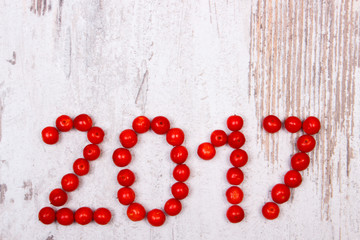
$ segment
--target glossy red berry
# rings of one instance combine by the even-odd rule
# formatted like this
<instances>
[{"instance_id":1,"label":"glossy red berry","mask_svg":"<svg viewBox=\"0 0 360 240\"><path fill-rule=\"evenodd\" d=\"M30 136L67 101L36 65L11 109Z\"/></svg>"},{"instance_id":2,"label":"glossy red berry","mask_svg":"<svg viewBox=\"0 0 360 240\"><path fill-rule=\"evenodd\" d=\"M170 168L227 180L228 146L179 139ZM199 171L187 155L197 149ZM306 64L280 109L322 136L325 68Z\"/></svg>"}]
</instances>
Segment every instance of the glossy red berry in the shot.
<instances>
[{"instance_id":1,"label":"glossy red berry","mask_svg":"<svg viewBox=\"0 0 360 240\"><path fill-rule=\"evenodd\" d=\"M229 129L229 130L233 131L237 131L241 130L241 129L243 125L243 121L242 117L235 115L231 116L227 119L227 126Z\"/></svg>"},{"instance_id":2,"label":"glossy red berry","mask_svg":"<svg viewBox=\"0 0 360 240\"><path fill-rule=\"evenodd\" d=\"M74 191L78 186L79 184L79 180L77 176L74 174L70 173L68 174L67 174L62 178L61 183L63 190L67 191L68 192Z\"/></svg>"},{"instance_id":3,"label":"glossy red berry","mask_svg":"<svg viewBox=\"0 0 360 240\"><path fill-rule=\"evenodd\" d=\"M285 203L285 202L289 200L290 196L290 191L289 187L288 187L284 184L276 184L273 188L271 192L272 197L273 201L279 204Z\"/></svg>"},{"instance_id":4,"label":"glossy red berry","mask_svg":"<svg viewBox=\"0 0 360 240\"><path fill-rule=\"evenodd\" d=\"M232 205L227 211L226 215L227 215L228 220L232 223L238 223L242 221L244 219L245 215L243 210L240 206L236 205Z\"/></svg>"},{"instance_id":5,"label":"glossy red berry","mask_svg":"<svg viewBox=\"0 0 360 240\"><path fill-rule=\"evenodd\" d=\"M266 131L270 133L274 133L280 130L281 128L281 122L279 118L273 115L268 115L270 116L265 117L263 121L263 126Z\"/></svg>"},{"instance_id":6,"label":"glossy red berry","mask_svg":"<svg viewBox=\"0 0 360 240\"><path fill-rule=\"evenodd\" d=\"M71 225L74 221L74 215L73 211L68 208L60 208L56 213L56 219L59 224L64 225Z\"/></svg>"},{"instance_id":7,"label":"glossy red berry","mask_svg":"<svg viewBox=\"0 0 360 240\"><path fill-rule=\"evenodd\" d=\"M127 149L123 148L119 148L115 150L112 157L114 164L119 167L124 167L128 165L131 161L132 157L130 151Z\"/></svg>"},{"instance_id":8,"label":"glossy red berry","mask_svg":"<svg viewBox=\"0 0 360 240\"><path fill-rule=\"evenodd\" d=\"M47 144L52 144L50 145L57 143L59 139L59 135L58 130L54 127L47 127L42 130L42 137L43 141Z\"/></svg>"},{"instance_id":9,"label":"glossy red berry","mask_svg":"<svg viewBox=\"0 0 360 240\"><path fill-rule=\"evenodd\" d=\"M235 167L242 167L246 164L248 160L248 156L246 152L247 151L245 151L241 149L236 149L231 153L230 158L230 160L231 164Z\"/></svg>"},{"instance_id":10,"label":"glossy red berry","mask_svg":"<svg viewBox=\"0 0 360 240\"><path fill-rule=\"evenodd\" d=\"M295 133L299 131L300 130L302 126L302 122L301 121L298 117L292 116L291 116L286 119L284 124L287 131L291 133Z\"/></svg>"},{"instance_id":11,"label":"glossy red berry","mask_svg":"<svg viewBox=\"0 0 360 240\"><path fill-rule=\"evenodd\" d=\"M141 204L137 203L133 203L129 205L127 209L127 215L130 220L135 221L139 221L144 219L146 215L146 213L145 209Z\"/></svg>"},{"instance_id":12,"label":"glossy red berry","mask_svg":"<svg viewBox=\"0 0 360 240\"><path fill-rule=\"evenodd\" d=\"M219 147L225 145L227 142L227 134L222 130L216 130L212 132L210 139L211 139L211 143L216 147Z\"/></svg>"},{"instance_id":13,"label":"glossy red berry","mask_svg":"<svg viewBox=\"0 0 360 240\"><path fill-rule=\"evenodd\" d=\"M310 135L302 135L304 136L300 136L297 141L297 146L300 151L304 152L308 152L312 151L315 147L316 143L316 140Z\"/></svg>"},{"instance_id":14,"label":"glossy red berry","mask_svg":"<svg viewBox=\"0 0 360 240\"><path fill-rule=\"evenodd\" d=\"M97 159L100 155L100 148L95 144L90 144L86 146L83 151L83 155L86 160L92 161Z\"/></svg>"},{"instance_id":15,"label":"glossy red berry","mask_svg":"<svg viewBox=\"0 0 360 240\"><path fill-rule=\"evenodd\" d=\"M150 121L147 117L143 116L138 116L140 117L136 117L133 122L132 125L133 130L138 133L143 133L147 132L150 128Z\"/></svg>"},{"instance_id":16,"label":"glossy red berry","mask_svg":"<svg viewBox=\"0 0 360 240\"><path fill-rule=\"evenodd\" d=\"M73 122L71 118L69 116L65 115L62 115L56 119L56 127L59 131L64 132L70 131L71 130L73 126Z\"/></svg>"},{"instance_id":17,"label":"glossy red berry","mask_svg":"<svg viewBox=\"0 0 360 240\"><path fill-rule=\"evenodd\" d=\"M131 186L135 181L135 176L133 172L131 170L127 169L124 169L120 171L117 176L117 179L120 185L127 187Z\"/></svg>"},{"instance_id":18,"label":"glossy red berry","mask_svg":"<svg viewBox=\"0 0 360 240\"><path fill-rule=\"evenodd\" d=\"M243 192L239 187L235 186L231 186L226 192L226 196L229 203L234 204L239 204L243 199Z\"/></svg>"},{"instance_id":19,"label":"glossy red berry","mask_svg":"<svg viewBox=\"0 0 360 240\"><path fill-rule=\"evenodd\" d=\"M174 198L171 198L166 202L164 206L164 210L168 215L173 216L174 216L180 213L182 209L182 205L180 201Z\"/></svg>"},{"instance_id":20,"label":"glossy red berry","mask_svg":"<svg viewBox=\"0 0 360 240\"><path fill-rule=\"evenodd\" d=\"M245 141L245 137L241 132L235 131L231 133L230 133L228 137L228 142L229 146L235 149L241 148L244 144L246 140Z\"/></svg>"},{"instance_id":21,"label":"glossy red berry","mask_svg":"<svg viewBox=\"0 0 360 240\"><path fill-rule=\"evenodd\" d=\"M128 205L134 202L135 198L135 193L131 188L127 187L122 187L124 188L119 189L117 195L119 202L123 205Z\"/></svg>"},{"instance_id":22,"label":"glossy red berry","mask_svg":"<svg viewBox=\"0 0 360 240\"><path fill-rule=\"evenodd\" d=\"M157 134L164 134L168 132L170 128L170 123L168 119L162 116L157 116L159 117L155 117L151 122L151 129Z\"/></svg>"},{"instance_id":23,"label":"glossy red berry","mask_svg":"<svg viewBox=\"0 0 360 240\"><path fill-rule=\"evenodd\" d=\"M111 213L108 209L104 208L100 208L96 209L93 215L94 220L97 224L104 225L105 225L110 222L111 218L112 218L112 214Z\"/></svg>"},{"instance_id":24,"label":"glossy red berry","mask_svg":"<svg viewBox=\"0 0 360 240\"><path fill-rule=\"evenodd\" d=\"M207 142L199 145L197 152L199 157L203 159L204 160L209 160L213 158L215 156L216 152L215 148L214 147L211 143L207 143Z\"/></svg>"},{"instance_id":25,"label":"glossy red berry","mask_svg":"<svg viewBox=\"0 0 360 240\"><path fill-rule=\"evenodd\" d=\"M302 171L306 169L309 166L310 160L309 156L305 153L301 152L294 154L291 159L291 165L294 170L298 171Z\"/></svg>"},{"instance_id":26,"label":"glossy red berry","mask_svg":"<svg viewBox=\"0 0 360 240\"><path fill-rule=\"evenodd\" d=\"M173 171L173 176L175 180L180 182L184 182L188 179L190 175L190 171L189 167L185 164L180 164L175 167Z\"/></svg>"},{"instance_id":27,"label":"glossy red berry","mask_svg":"<svg viewBox=\"0 0 360 240\"><path fill-rule=\"evenodd\" d=\"M169 130L166 135L166 139L169 144L173 146L177 146L181 145L184 141L185 135L184 137L184 133L181 129L177 128L173 128Z\"/></svg>"},{"instance_id":28,"label":"glossy red berry","mask_svg":"<svg viewBox=\"0 0 360 240\"><path fill-rule=\"evenodd\" d=\"M238 168L236 167L232 167L234 168L230 168L227 172L227 175L226 175L228 182L232 185L237 185L241 184L244 178L243 172Z\"/></svg>"},{"instance_id":29,"label":"glossy red berry","mask_svg":"<svg viewBox=\"0 0 360 240\"><path fill-rule=\"evenodd\" d=\"M79 158L74 162L73 167L73 169L74 173L78 175L78 176L82 176L87 174L89 172L90 166L89 162L85 159L83 158Z\"/></svg>"},{"instance_id":30,"label":"glossy red berry","mask_svg":"<svg viewBox=\"0 0 360 240\"><path fill-rule=\"evenodd\" d=\"M149 223L153 226L157 227L163 225L166 219L166 217L164 213L159 209L154 209L150 211L149 211L147 215L147 219Z\"/></svg>"},{"instance_id":31,"label":"glossy red berry","mask_svg":"<svg viewBox=\"0 0 360 240\"><path fill-rule=\"evenodd\" d=\"M73 124L76 129L80 131L87 131L91 128L93 123L91 117L86 114L79 114L74 120Z\"/></svg>"},{"instance_id":32,"label":"glossy red berry","mask_svg":"<svg viewBox=\"0 0 360 240\"><path fill-rule=\"evenodd\" d=\"M310 135L313 135L319 132L321 127L321 125L319 119L315 117L311 116L310 115L303 123L303 128L304 132Z\"/></svg>"},{"instance_id":33,"label":"glossy red berry","mask_svg":"<svg viewBox=\"0 0 360 240\"><path fill-rule=\"evenodd\" d=\"M287 172L284 177L284 182L287 186L291 188L295 188L299 186L302 182L302 177L300 173L298 171L294 170L291 170Z\"/></svg>"},{"instance_id":34,"label":"glossy red berry","mask_svg":"<svg viewBox=\"0 0 360 240\"><path fill-rule=\"evenodd\" d=\"M188 153L187 149L183 146L177 146L172 149L170 154L171 160L175 163L180 164L184 163L187 159L188 155Z\"/></svg>"},{"instance_id":35,"label":"glossy red berry","mask_svg":"<svg viewBox=\"0 0 360 240\"><path fill-rule=\"evenodd\" d=\"M75 220L78 224L85 225L89 223L93 220L93 214L92 210L88 207L82 207L77 210L76 211L74 216L75 218Z\"/></svg>"},{"instance_id":36,"label":"glossy red berry","mask_svg":"<svg viewBox=\"0 0 360 240\"><path fill-rule=\"evenodd\" d=\"M277 218L280 212L279 206L275 203L271 202L267 202L263 207L262 209L262 213L265 218L269 220L272 220Z\"/></svg>"},{"instance_id":37,"label":"glossy red berry","mask_svg":"<svg viewBox=\"0 0 360 240\"><path fill-rule=\"evenodd\" d=\"M134 131L130 129L125 129L127 130L122 131L119 137L121 143L124 148L131 148L136 145L137 141L138 141L137 136L137 135Z\"/></svg>"},{"instance_id":38,"label":"glossy red berry","mask_svg":"<svg viewBox=\"0 0 360 240\"><path fill-rule=\"evenodd\" d=\"M40 221L44 224L50 224L54 222L55 220L55 210L50 207L43 207L39 212L38 217Z\"/></svg>"},{"instance_id":39,"label":"glossy red berry","mask_svg":"<svg viewBox=\"0 0 360 240\"><path fill-rule=\"evenodd\" d=\"M90 142L94 144L98 144L102 142L105 134L104 135L104 131L101 128L97 127L92 127L87 133L87 137Z\"/></svg>"},{"instance_id":40,"label":"glossy red berry","mask_svg":"<svg viewBox=\"0 0 360 240\"><path fill-rule=\"evenodd\" d=\"M68 197L66 193L62 189L58 188L52 191L49 196L50 203L55 206L60 206L64 205L67 201Z\"/></svg>"},{"instance_id":41,"label":"glossy red berry","mask_svg":"<svg viewBox=\"0 0 360 240\"><path fill-rule=\"evenodd\" d=\"M174 197L175 198L179 200L186 198L188 196L189 190L188 186L185 183L181 182L177 182L171 186L171 191Z\"/></svg>"}]
</instances>

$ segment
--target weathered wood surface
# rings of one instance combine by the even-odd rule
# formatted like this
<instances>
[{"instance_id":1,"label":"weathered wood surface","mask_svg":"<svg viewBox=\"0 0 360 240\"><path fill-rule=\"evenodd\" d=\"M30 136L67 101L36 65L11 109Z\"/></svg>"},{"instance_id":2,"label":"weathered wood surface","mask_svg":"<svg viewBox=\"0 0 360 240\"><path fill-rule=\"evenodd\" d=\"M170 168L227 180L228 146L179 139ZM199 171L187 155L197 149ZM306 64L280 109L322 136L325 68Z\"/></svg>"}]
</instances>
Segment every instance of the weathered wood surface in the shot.
<instances>
[{"instance_id":1,"label":"weathered wood surface","mask_svg":"<svg viewBox=\"0 0 360 240\"><path fill-rule=\"evenodd\" d=\"M359 174L360 71L359 1L264 1L123 1L5 0L0 3L0 239L283 239L360 239ZM183 201L183 211L179 216L168 218L166 224L160 228L152 228L144 221L135 224L127 219L124 207L117 202L116 193L119 187L116 181L117 169L111 161L112 151L120 145L117 139L121 130L130 127L132 119L141 113L148 116L167 115L174 126L184 128L190 155L188 162L192 172L189 184L191 191L189 197ZM68 206L74 209L86 205L94 208L103 206L113 210L113 220L108 226L99 226L94 223L84 226L74 225L67 227L56 225L44 226L37 221L38 209L48 205L48 195L52 188L60 187L60 178L71 170L73 160L81 155L81 149L87 143L84 134L74 132L62 135L57 146L44 146L39 135L42 128L53 123L59 114L76 115L83 112L89 113L97 124L106 131L102 157L91 164L91 174L81 178L80 189L70 195ZM261 127L261 119L270 113L285 117L295 115L305 118L310 115L318 116L324 127L316 137L318 144L315 151L310 154L312 161L308 170L303 173L303 184L292 192L291 200L281 206L281 215L276 221L265 221L261 214L261 205L270 199L269 191L290 167L289 158L296 151L295 141L299 134L292 135L282 131L273 135L266 134ZM241 224L228 224L225 214L228 204L224 195L227 185L225 177L230 149L220 149L215 159L207 162L201 161L196 155L197 144L208 140L210 132L217 128L225 128L225 118L234 113L242 115L245 121L244 130L247 140L245 147L251 159L244 169L246 177L242 186L245 196L242 206L247 215ZM138 178L134 186L138 201L144 203L147 209L161 208L170 195L171 173L173 166L168 157L169 149L163 137L145 134L133 152L135 156L131 166Z\"/></svg>"}]
</instances>

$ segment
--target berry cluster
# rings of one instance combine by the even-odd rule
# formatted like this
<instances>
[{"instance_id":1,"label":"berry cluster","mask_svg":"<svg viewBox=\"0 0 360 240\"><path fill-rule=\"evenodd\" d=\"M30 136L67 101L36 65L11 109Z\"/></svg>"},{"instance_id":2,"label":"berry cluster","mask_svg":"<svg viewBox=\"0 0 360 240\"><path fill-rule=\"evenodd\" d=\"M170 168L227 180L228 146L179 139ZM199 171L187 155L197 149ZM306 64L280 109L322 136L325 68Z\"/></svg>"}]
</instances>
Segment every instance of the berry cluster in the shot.
<instances>
[{"instance_id":1,"label":"berry cluster","mask_svg":"<svg viewBox=\"0 0 360 240\"><path fill-rule=\"evenodd\" d=\"M238 204L242 202L243 198L243 191L236 185L240 185L243 181L244 175L240 167L242 167L246 164L248 160L248 156L246 152L240 148L244 145L245 141L245 137L240 131L243 125L243 120L240 116L234 115L227 118L227 125L228 129L232 132L228 135L222 130L216 130L212 132L210 139L210 143L206 142L199 145L198 149L198 153L199 157L205 160L210 160L215 156L216 152L215 147L219 147L224 146L227 142L230 147L235 148L230 156L230 163L234 166L228 170L226 176L228 182L232 185L226 192L226 197L229 203L234 205L229 207L226 214L229 221L233 223L241 222L244 218L244 212L242 208Z\"/></svg>"},{"instance_id":2,"label":"berry cluster","mask_svg":"<svg viewBox=\"0 0 360 240\"><path fill-rule=\"evenodd\" d=\"M302 128L305 133L305 135L300 136L297 141L297 147L300 152L293 155L291 159L291 166L293 170L287 172L284 177L284 184L276 184L272 189L271 194L273 202L266 202L262 209L263 216L267 219L272 220L278 217L280 210L278 205L287 202L290 197L290 188L296 188L302 183L302 177L299 171L305 170L309 165L310 159L307 153L315 149L316 141L312 135L318 133L321 127L320 121L316 117L310 116L302 123L300 119L294 116L291 116L286 119L284 123L286 130L292 133L296 133ZM275 115L270 115L263 119L263 126L266 131L270 133L275 133L281 129L281 121Z\"/></svg>"},{"instance_id":3,"label":"berry cluster","mask_svg":"<svg viewBox=\"0 0 360 240\"><path fill-rule=\"evenodd\" d=\"M166 139L169 144L173 146L170 155L171 160L177 164L173 171L173 177L177 182L171 186L171 191L174 197L170 199L165 203L164 208L165 214L161 209L153 209L146 214L145 208L140 204L135 202L135 193L131 187L135 180L135 175L130 169L124 169L119 172L117 179L122 188L119 189L117 194L119 202L123 205L128 205L127 211L127 215L130 220L135 221L143 220L146 216L149 223L153 226L159 226L163 225L166 219L166 213L171 216L179 214L182 208L181 200L187 197L189 191L188 187L184 182L190 177L190 168L184 163L188 156L188 150L182 145L185 138L184 132L178 128L170 128L170 123L168 119L162 116L155 117L151 122L146 116L140 116L135 118L132 124L132 129L127 129L121 132L119 138L123 148L116 149L113 154L113 161L116 166L121 167L127 166L132 161L132 156L128 148L131 148L135 146L138 140L137 134L145 133L150 129L157 134L162 135L166 134Z\"/></svg>"},{"instance_id":4,"label":"berry cluster","mask_svg":"<svg viewBox=\"0 0 360 240\"><path fill-rule=\"evenodd\" d=\"M77 189L79 185L79 180L78 176L86 175L89 171L90 166L89 162L97 159L100 155L100 149L97 144L102 143L104 136L104 132L101 128L94 126L91 118L85 114L78 115L73 121L68 115L62 115L56 119L56 128L51 126L47 127L42 130L42 138L45 143L50 144L55 144L59 139L59 132L69 132L74 126L78 131L87 132L87 137L91 144L87 145L83 150L83 158L79 158L74 162L73 167L74 173L68 173L62 178L61 183L62 188L57 188L50 192L49 199L51 204L57 207L63 206L67 202L68 198L67 192L71 192ZM82 225L88 224L94 219L96 223L103 225L107 224L111 219L111 212L105 208L99 208L93 212L89 207L82 207L76 210L75 214L70 208L62 208L56 211L50 207L45 207L40 210L38 217L40 221L45 224L52 224L55 220L62 225L70 225L75 221Z\"/></svg>"}]
</instances>

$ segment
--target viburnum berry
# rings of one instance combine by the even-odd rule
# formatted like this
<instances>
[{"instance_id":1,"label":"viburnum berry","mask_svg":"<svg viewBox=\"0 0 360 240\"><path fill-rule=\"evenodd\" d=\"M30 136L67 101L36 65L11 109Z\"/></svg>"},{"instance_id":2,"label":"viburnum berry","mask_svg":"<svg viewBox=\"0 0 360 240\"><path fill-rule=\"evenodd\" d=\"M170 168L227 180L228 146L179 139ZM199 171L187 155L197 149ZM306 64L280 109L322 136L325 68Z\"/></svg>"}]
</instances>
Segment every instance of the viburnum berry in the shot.
<instances>
[{"instance_id":1,"label":"viburnum berry","mask_svg":"<svg viewBox=\"0 0 360 240\"><path fill-rule=\"evenodd\" d=\"M302 135L304 136L300 136L297 141L297 146L300 151L304 152L308 152L312 151L315 147L316 143L316 140L310 135Z\"/></svg>"},{"instance_id":2,"label":"viburnum berry","mask_svg":"<svg viewBox=\"0 0 360 240\"><path fill-rule=\"evenodd\" d=\"M235 131L233 132L231 132L228 137L228 142L229 146L235 149L241 148L244 144L246 140L245 141L245 137L241 132Z\"/></svg>"},{"instance_id":3,"label":"viburnum berry","mask_svg":"<svg viewBox=\"0 0 360 240\"><path fill-rule=\"evenodd\" d=\"M65 115L60 115L56 120L56 127L59 131L64 132L70 131L71 130L73 126L73 122L71 118L69 116Z\"/></svg>"},{"instance_id":4,"label":"viburnum berry","mask_svg":"<svg viewBox=\"0 0 360 240\"><path fill-rule=\"evenodd\" d=\"M138 133L143 133L147 132L150 128L151 122L150 124L150 120L147 117L143 116L138 116L140 117L136 117L133 122L132 125L133 130Z\"/></svg>"},{"instance_id":5,"label":"viburnum berry","mask_svg":"<svg viewBox=\"0 0 360 240\"><path fill-rule=\"evenodd\" d=\"M281 122L279 118L273 115L268 115L270 116L265 117L263 121L263 127L266 131L270 133L274 133L280 130L281 128Z\"/></svg>"},{"instance_id":6,"label":"viburnum berry","mask_svg":"<svg viewBox=\"0 0 360 240\"><path fill-rule=\"evenodd\" d=\"M47 127L42 130L42 138L45 143L51 145L57 143L59 139L59 135L58 130L54 127Z\"/></svg>"},{"instance_id":7,"label":"viburnum berry","mask_svg":"<svg viewBox=\"0 0 360 240\"><path fill-rule=\"evenodd\" d=\"M170 128L170 124L169 120L166 117L160 116L156 117L151 121L151 129L157 134L164 134L168 132Z\"/></svg>"},{"instance_id":8,"label":"viburnum berry","mask_svg":"<svg viewBox=\"0 0 360 240\"><path fill-rule=\"evenodd\" d=\"M121 143L124 148L131 148L136 145L137 141L138 141L137 136L137 135L134 131L130 129L125 129L127 130L122 131L119 137Z\"/></svg>"},{"instance_id":9,"label":"viburnum berry","mask_svg":"<svg viewBox=\"0 0 360 240\"><path fill-rule=\"evenodd\" d=\"M302 126L302 122L301 121L298 117L292 116L291 116L286 119L284 124L287 131L291 133L295 133L299 131L300 130Z\"/></svg>"},{"instance_id":10,"label":"viburnum berry","mask_svg":"<svg viewBox=\"0 0 360 240\"><path fill-rule=\"evenodd\" d=\"M214 147L211 143L207 143L207 142L199 145L197 152L199 157L203 159L204 160L209 160L213 158L215 156L216 152L215 148Z\"/></svg>"},{"instance_id":11,"label":"viburnum berry","mask_svg":"<svg viewBox=\"0 0 360 240\"><path fill-rule=\"evenodd\" d=\"M73 124L76 129L80 131L87 131L91 128L93 123L91 117L86 114L80 114L74 119Z\"/></svg>"},{"instance_id":12,"label":"viburnum berry","mask_svg":"<svg viewBox=\"0 0 360 240\"><path fill-rule=\"evenodd\" d=\"M284 184L276 184L273 188L271 192L272 197L273 201L279 204L285 203L285 202L289 200L290 196L290 191L289 187Z\"/></svg>"},{"instance_id":13,"label":"viburnum berry","mask_svg":"<svg viewBox=\"0 0 360 240\"><path fill-rule=\"evenodd\" d=\"M44 224L50 224L54 222L55 220L55 210L53 208L49 207L43 207L39 212L38 217L40 221Z\"/></svg>"},{"instance_id":14,"label":"viburnum berry","mask_svg":"<svg viewBox=\"0 0 360 240\"><path fill-rule=\"evenodd\" d=\"M227 142L227 134L222 130L216 130L212 132L210 139L211 139L211 143L216 147L219 147L225 145Z\"/></svg>"},{"instance_id":15,"label":"viburnum berry","mask_svg":"<svg viewBox=\"0 0 360 240\"><path fill-rule=\"evenodd\" d=\"M90 142L94 144L98 144L102 142L105 134L104 133L104 132L101 128L97 127L92 127L87 133L87 137Z\"/></svg>"},{"instance_id":16,"label":"viburnum berry","mask_svg":"<svg viewBox=\"0 0 360 240\"><path fill-rule=\"evenodd\" d=\"M228 220L232 223L236 223L240 222L244 219L245 215L244 211L243 210L240 206L236 205L232 205L227 211L226 215L227 215Z\"/></svg>"},{"instance_id":17,"label":"viburnum berry","mask_svg":"<svg viewBox=\"0 0 360 240\"><path fill-rule=\"evenodd\" d=\"M311 116L310 115L303 123L303 128L304 132L310 135L314 135L314 134L318 133L321 127L321 125L319 119L315 117Z\"/></svg>"},{"instance_id":18,"label":"viburnum berry","mask_svg":"<svg viewBox=\"0 0 360 240\"><path fill-rule=\"evenodd\" d=\"M237 131L241 130L241 129L243 125L243 121L242 117L235 115L231 116L227 119L227 126L229 129L229 130L233 131Z\"/></svg>"},{"instance_id":19,"label":"viburnum berry","mask_svg":"<svg viewBox=\"0 0 360 240\"><path fill-rule=\"evenodd\" d=\"M280 210L279 206L275 203L271 202L268 202L263 206L262 211L263 216L267 219L272 220L277 218L280 212Z\"/></svg>"}]
</instances>

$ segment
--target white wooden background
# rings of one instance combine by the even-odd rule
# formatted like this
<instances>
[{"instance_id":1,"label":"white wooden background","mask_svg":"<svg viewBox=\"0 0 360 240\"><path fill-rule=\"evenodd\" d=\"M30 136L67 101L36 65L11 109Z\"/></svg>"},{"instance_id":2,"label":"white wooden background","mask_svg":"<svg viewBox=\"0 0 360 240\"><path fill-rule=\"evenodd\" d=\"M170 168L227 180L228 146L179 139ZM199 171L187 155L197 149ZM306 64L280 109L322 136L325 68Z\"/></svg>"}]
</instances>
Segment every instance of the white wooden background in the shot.
<instances>
[{"instance_id":1,"label":"white wooden background","mask_svg":"<svg viewBox=\"0 0 360 240\"><path fill-rule=\"evenodd\" d=\"M360 0L297 1L264 0L242 1L200 1L34 0L1 0L0 5L0 239L270 239L360 239L359 170L360 68ZM192 170L189 197L183 201L183 210L179 216L168 218L164 226L157 228L152 227L145 221L133 223L126 216L126 208L117 202L116 193L119 187L116 181L118 169L112 162L111 156L114 149L120 146L118 136L121 130L129 128L134 117L143 114L151 118L160 115L168 116L173 126L184 128L190 155L188 163ZM38 210L49 204L48 196L52 188L59 187L61 177L72 169L72 163L79 156L86 143L85 134L73 131L62 135L59 143L54 146L45 145L39 136L43 127L53 125L57 115L68 114L73 117L81 113L88 113L106 133L101 158L91 163L91 172L82 178L79 189L71 194L67 205L73 209L83 206L110 208L113 214L112 222L105 227L92 223L86 226L73 225L66 227L55 224L46 227L37 220ZM262 118L271 113L283 118L294 114L304 119L311 114L320 118L323 128L316 138L319 144L311 155L311 165L303 174L303 184L293 192L289 202L281 205L281 215L276 221L265 221L260 212L264 202L270 200L270 190L290 167L290 157L295 151L295 141L299 134L292 135L282 131L273 135L266 134L261 127ZM230 224L224 215L228 205L224 194L228 186L224 175L229 167L230 148L219 149L216 159L206 162L196 156L197 145L208 140L211 130L225 127L226 118L232 114L240 114L245 120L243 131L247 139L245 146L250 158L244 170L245 180L242 186L245 196L242 206L247 216L240 224ZM171 195L170 187L173 164L169 159L170 148L162 137L149 133L142 136L134 152L134 159L130 166L135 172L138 179L134 186L138 200L148 209L162 206Z\"/></svg>"}]
</instances>

